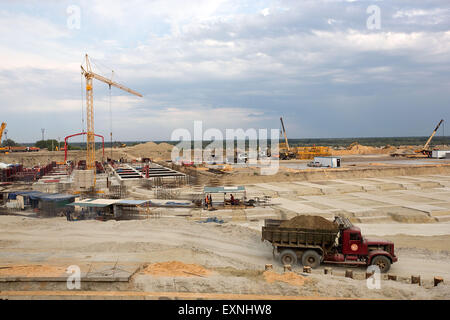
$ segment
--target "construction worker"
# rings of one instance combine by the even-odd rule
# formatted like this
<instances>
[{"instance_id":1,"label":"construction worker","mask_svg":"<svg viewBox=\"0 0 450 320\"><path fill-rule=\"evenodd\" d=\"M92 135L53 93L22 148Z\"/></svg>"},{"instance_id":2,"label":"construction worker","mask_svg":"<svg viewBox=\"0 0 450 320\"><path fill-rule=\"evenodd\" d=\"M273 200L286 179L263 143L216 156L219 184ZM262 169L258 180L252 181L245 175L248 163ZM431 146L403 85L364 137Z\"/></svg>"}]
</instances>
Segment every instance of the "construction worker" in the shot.
<instances>
[{"instance_id":1,"label":"construction worker","mask_svg":"<svg viewBox=\"0 0 450 320\"><path fill-rule=\"evenodd\" d=\"M230 201L231 199L231 205L234 205L235 203L235 199L233 195L231 193Z\"/></svg>"},{"instance_id":2,"label":"construction worker","mask_svg":"<svg viewBox=\"0 0 450 320\"><path fill-rule=\"evenodd\" d=\"M209 197L209 204L211 208L213 207L212 200L212 198L210 194Z\"/></svg>"}]
</instances>

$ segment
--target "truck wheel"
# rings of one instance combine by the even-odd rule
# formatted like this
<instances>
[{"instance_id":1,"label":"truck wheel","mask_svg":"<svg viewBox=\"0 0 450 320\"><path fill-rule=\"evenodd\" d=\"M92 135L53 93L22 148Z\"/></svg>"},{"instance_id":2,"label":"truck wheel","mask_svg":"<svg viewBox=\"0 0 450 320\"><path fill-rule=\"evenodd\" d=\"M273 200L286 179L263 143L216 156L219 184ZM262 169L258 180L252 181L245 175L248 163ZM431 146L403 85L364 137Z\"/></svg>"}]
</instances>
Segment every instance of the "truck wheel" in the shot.
<instances>
[{"instance_id":1,"label":"truck wheel","mask_svg":"<svg viewBox=\"0 0 450 320\"><path fill-rule=\"evenodd\" d=\"M309 266L312 268L316 268L320 265L321 257L316 251L312 250L307 250L309 251L304 252L302 256L302 262L303 266Z\"/></svg>"},{"instance_id":2,"label":"truck wheel","mask_svg":"<svg viewBox=\"0 0 450 320\"><path fill-rule=\"evenodd\" d=\"M284 265L291 265L293 266L297 264L297 256L294 250L286 249L282 251L280 257L280 262Z\"/></svg>"},{"instance_id":3,"label":"truck wheel","mask_svg":"<svg viewBox=\"0 0 450 320\"><path fill-rule=\"evenodd\" d=\"M377 265L382 273L385 273L389 271L391 264L390 259L384 256L376 256L371 262L372 265Z\"/></svg>"}]
</instances>

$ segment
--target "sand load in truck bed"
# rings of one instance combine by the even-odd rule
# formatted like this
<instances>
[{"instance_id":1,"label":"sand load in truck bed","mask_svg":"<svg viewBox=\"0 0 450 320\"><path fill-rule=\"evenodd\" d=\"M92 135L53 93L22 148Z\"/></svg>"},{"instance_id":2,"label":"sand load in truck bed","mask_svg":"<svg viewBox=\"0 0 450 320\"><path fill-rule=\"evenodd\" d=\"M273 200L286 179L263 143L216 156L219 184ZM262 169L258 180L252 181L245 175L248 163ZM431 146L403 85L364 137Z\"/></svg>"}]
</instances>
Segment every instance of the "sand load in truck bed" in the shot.
<instances>
[{"instance_id":1,"label":"sand load in truck bed","mask_svg":"<svg viewBox=\"0 0 450 320\"><path fill-rule=\"evenodd\" d=\"M338 226L334 223L320 216L316 216L300 215L286 221L284 221L280 224L280 228L293 228L300 229L321 230L325 230L334 231L338 230Z\"/></svg>"}]
</instances>

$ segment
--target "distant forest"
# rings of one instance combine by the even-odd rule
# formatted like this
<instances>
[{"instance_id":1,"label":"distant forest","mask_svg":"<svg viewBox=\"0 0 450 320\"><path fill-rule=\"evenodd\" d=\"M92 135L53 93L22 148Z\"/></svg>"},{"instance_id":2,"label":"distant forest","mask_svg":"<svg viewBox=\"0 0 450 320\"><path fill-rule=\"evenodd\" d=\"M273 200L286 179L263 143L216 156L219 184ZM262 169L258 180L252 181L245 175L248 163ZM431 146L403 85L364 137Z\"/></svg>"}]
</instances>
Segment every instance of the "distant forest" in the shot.
<instances>
[{"instance_id":1,"label":"distant forest","mask_svg":"<svg viewBox=\"0 0 450 320\"><path fill-rule=\"evenodd\" d=\"M376 137L370 138L364 137L366 138L333 138L299 139L289 139L289 144L292 146L328 146L336 148L343 147L347 147L354 142L357 142L362 145L377 147L380 147L388 145L394 146L409 145L424 145L429 137ZM431 145L450 145L450 136L435 136L432 141ZM114 146L119 146L123 143L129 146L137 145L138 144L147 142L149 141L123 141L113 143ZM79 142L70 142L70 149L85 149L85 143ZM153 141L156 143L167 143L173 145L180 143L177 141ZM203 147L205 147L212 142L210 141L203 141ZM105 148L110 148L111 144L110 142L105 142ZM96 142L96 148L101 148L101 142ZM26 146L34 146L34 144L22 144ZM280 142L284 142L284 140L280 138ZM248 139L245 143L248 144Z\"/></svg>"}]
</instances>

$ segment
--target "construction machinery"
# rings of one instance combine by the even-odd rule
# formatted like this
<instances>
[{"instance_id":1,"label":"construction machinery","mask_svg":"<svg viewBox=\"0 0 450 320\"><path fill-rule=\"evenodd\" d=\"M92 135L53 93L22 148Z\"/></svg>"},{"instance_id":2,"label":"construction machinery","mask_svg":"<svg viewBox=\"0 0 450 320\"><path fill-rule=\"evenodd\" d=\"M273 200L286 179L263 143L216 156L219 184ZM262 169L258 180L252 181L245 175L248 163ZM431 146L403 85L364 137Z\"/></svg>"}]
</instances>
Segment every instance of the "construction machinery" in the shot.
<instances>
[{"instance_id":1,"label":"construction machinery","mask_svg":"<svg viewBox=\"0 0 450 320\"><path fill-rule=\"evenodd\" d=\"M4 122L3 122L0 127L0 144L1 146L2 137L7 124ZM5 152L9 151L9 148L5 147L0 147L0 152Z\"/></svg>"},{"instance_id":2,"label":"construction machinery","mask_svg":"<svg viewBox=\"0 0 450 320\"><path fill-rule=\"evenodd\" d=\"M80 132L82 133L73 134L65 137L64 141L65 143L64 148L65 154L64 163L67 163L68 145L68 139L69 139L76 136L88 134L85 132ZM105 146L104 137L101 135L95 134L96 137L98 137L102 139L102 149L103 151L102 156L102 160L103 160L105 155L105 151L104 144Z\"/></svg>"},{"instance_id":3,"label":"construction machinery","mask_svg":"<svg viewBox=\"0 0 450 320\"><path fill-rule=\"evenodd\" d=\"M4 130L5 130L7 124L4 122L3 122L0 127L0 144L2 139L2 138Z\"/></svg>"},{"instance_id":4,"label":"construction machinery","mask_svg":"<svg viewBox=\"0 0 450 320\"><path fill-rule=\"evenodd\" d=\"M331 156L330 148L323 146L299 147L290 147L288 140L287 135L282 117L280 117L281 124L285 142L279 144L279 158L282 160L298 159L302 160L306 160L313 159L320 156L324 157L327 156Z\"/></svg>"},{"instance_id":5,"label":"construction machinery","mask_svg":"<svg viewBox=\"0 0 450 320\"><path fill-rule=\"evenodd\" d=\"M87 136L87 145L86 168L88 170L93 170L94 172L93 184L92 185L95 189L95 170L96 166L95 159L95 143L94 120L93 92L93 80L96 79L109 85L109 87L113 86L129 93L137 96L142 97L140 93L128 88L105 77L97 74L92 71L91 64L88 56L86 53L85 58L85 67L81 66L81 74L85 77L86 83L86 100Z\"/></svg>"},{"instance_id":6,"label":"construction machinery","mask_svg":"<svg viewBox=\"0 0 450 320\"><path fill-rule=\"evenodd\" d=\"M294 151L290 148L288 140L287 135L282 117L280 117L283 135L284 135L285 142L279 144L279 158L282 160L286 160L295 159L296 155Z\"/></svg>"},{"instance_id":7,"label":"construction machinery","mask_svg":"<svg viewBox=\"0 0 450 320\"><path fill-rule=\"evenodd\" d=\"M432 151L433 151L430 147L430 143L435 135L440 126L444 121L442 118L431 135L422 149L415 150L414 152L416 153L420 153L428 157L431 157L432 155Z\"/></svg>"},{"instance_id":8,"label":"construction machinery","mask_svg":"<svg viewBox=\"0 0 450 320\"><path fill-rule=\"evenodd\" d=\"M333 228L328 227L326 228L318 224L317 226L306 225L285 226L284 222L288 220L280 220L266 219L265 224L262 228L262 239L271 243L273 247L273 252L279 254L279 259L282 264L295 266L300 260L304 267L309 265L312 269L319 267L321 263L326 264L334 264L356 266L364 266L375 265L379 267L382 273L389 271L391 264L399 261L394 250L394 243L388 240L372 239L368 239L361 234L360 228L353 225L348 218L337 216L332 224L334 224Z\"/></svg>"}]
</instances>

